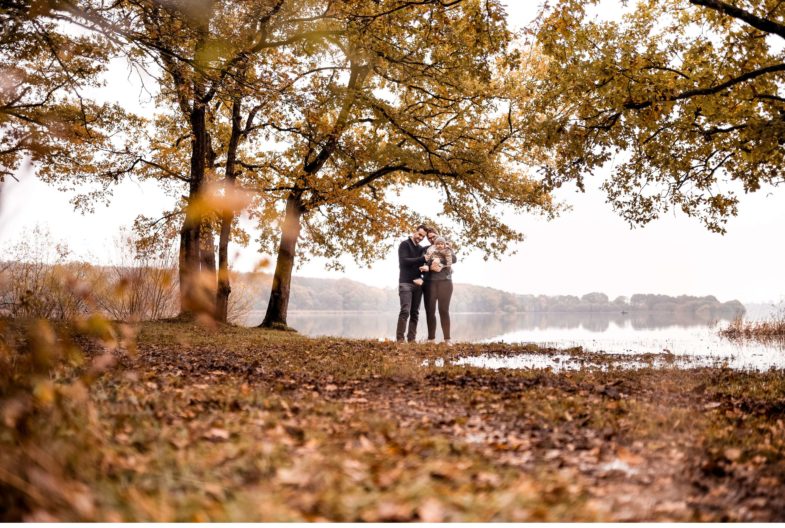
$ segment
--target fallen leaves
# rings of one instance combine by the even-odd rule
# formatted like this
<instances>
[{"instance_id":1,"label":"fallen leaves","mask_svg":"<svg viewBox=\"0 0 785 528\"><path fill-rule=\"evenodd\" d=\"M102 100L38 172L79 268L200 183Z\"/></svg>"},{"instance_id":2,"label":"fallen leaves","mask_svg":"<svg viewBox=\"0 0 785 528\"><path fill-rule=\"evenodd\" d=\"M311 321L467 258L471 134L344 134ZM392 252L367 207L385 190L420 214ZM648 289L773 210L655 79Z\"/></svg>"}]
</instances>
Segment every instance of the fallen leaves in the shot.
<instances>
[{"instance_id":1,"label":"fallen leaves","mask_svg":"<svg viewBox=\"0 0 785 528\"><path fill-rule=\"evenodd\" d=\"M291 467L279 468L276 473L276 478L278 482L285 485L289 485L297 487L304 487L309 483L313 473L311 469L304 463L301 460Z\"/></svg>"},{"instance_id":2,"label":"fallen leaves","mask_svg":"<svg viewBox=\"0 0 785 528\"><path fill-rule=\"evenodd\" d=\"M48 446L76 467L97 468L79 472L93 500L81 498L77 487L71 501L61 501L63 510L31 509L27 518L154 520L420 521L433 522L488 520L688 520L694 517L711 521L743 502L749 513L774 518L783 482L771 471L782 458L783 419L775 403L781 379L772 374L753 375L741 388L760 382L767 390L743 400L720 392L734 378L722 373L720 385L701 372L701 392L680 390L697 385L694 372L495 372L445 366L437 370L419 366L428 353L415 347L402 356L390 344L343 340L320 340L241 329L176 337L172 326L143 325L137 353L124 372L113 371L91 389L80 382L58 383L54 395L96 410L60 427L63 432L47 436ZM43 406L46 398L31 398L26 409L3 404L3 427L21 425L30 409ZM0 455L0 467L8 467L8 449ZM750 499L732 498L743 487ZM120 515L107 504L124 504ZM39 478L35 489L49 489ZM149 336L151 327L164 335Z\"/></svg>"},{"instance_id":3,"label":"fallen leaves","mask_svg":"<svg viewBox=\"0 0 785 528\"><path fill-rule=\"evenodd\" d=\"M446 510L442 502L435 498L431 497L424 501L424 503L417 508L417 512L420 521L427 523L443 523L446 519Z\"/></svg>"},{"instance_id":4,"label":"fallen leaves","mask_svg":"<svg viewBox=\"0 0 785 528\"><path fill-rule=\"evenodd\" d=\"M202 438L215 442L220 442L229 440L231 435L229 431L219 428L212 428L205 432Z\"/></svg>"}]
</instances>

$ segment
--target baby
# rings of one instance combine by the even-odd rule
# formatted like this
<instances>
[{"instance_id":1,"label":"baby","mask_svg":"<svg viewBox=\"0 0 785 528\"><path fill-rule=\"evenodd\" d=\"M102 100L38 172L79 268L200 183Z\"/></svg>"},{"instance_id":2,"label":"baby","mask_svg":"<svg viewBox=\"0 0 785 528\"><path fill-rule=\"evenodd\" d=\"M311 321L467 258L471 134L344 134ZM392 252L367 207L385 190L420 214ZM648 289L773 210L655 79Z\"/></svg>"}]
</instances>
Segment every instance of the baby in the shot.
<instances>
[{"instance_id":1,"label":"baby","mask_svg":"<svg viewBox=\"0 0 785 528\"><path fill-rule=\"evenodd\" d=\"M431 271L438 272L442 270L443 268L452 266L453 260L453 251L447 241L444 237L438 236L435 239L433 244L427 248L425 255L426 261L431 266Z\"/></svg>"},{"instance_id":2,"label":"baby","mask_svg":"<svg viewBox=\"0 0 785 528\"><path fill-rule=\"evenodd\" d=\"M425 256L426 260L426 264L419 269L423 272L432 271L437 273L441 271L446 267L450 267L453 261L453 257L454 253L450 245L444 237L438 236L431 239L432 243L426 250ZM412 282L419 286L423 285L424 281L422 276Z\"/></svg>"}]
</instances>

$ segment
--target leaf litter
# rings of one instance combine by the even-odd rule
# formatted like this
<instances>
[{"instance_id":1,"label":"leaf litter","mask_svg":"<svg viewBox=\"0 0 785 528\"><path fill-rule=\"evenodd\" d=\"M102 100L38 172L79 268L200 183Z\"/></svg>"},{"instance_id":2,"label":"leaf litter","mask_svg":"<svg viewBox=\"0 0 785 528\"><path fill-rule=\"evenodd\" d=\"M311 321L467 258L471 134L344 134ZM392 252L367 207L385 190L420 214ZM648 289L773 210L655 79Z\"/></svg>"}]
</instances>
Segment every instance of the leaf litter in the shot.
<instances>
[{"instance_id":1,"label":"leaf litter","mask_svg":"<svg viewBox=\"0 0 785 528\"><path fill-rule=\"evenodd\" d=\"M501 345L412 346L400 348L389 342L304 337L289 333L230 327L211 329L183 323L147 323L140 326L134 355L115 354L110 370L88 389L70 389L87 402L70 410L70 420L53 421L54 414L26 425L40 430L18 433L18 418L28 411L4 404L0 483L2 520L117 521L763 521L785 520L785 405L785 377L782 371L739 372L721 368L655 368L560 371L525 369L489 370L451 364L455 358L498 352ZM58 370L51 385L38 389L42 406L65 385L71 387L90 363ZM506 354L562 354L558 351L504 345ZM86 341L81 344L99 359L106 351ZM26 468L13 460L25 458L36 463Z\"/></svg>"}]
</instances>

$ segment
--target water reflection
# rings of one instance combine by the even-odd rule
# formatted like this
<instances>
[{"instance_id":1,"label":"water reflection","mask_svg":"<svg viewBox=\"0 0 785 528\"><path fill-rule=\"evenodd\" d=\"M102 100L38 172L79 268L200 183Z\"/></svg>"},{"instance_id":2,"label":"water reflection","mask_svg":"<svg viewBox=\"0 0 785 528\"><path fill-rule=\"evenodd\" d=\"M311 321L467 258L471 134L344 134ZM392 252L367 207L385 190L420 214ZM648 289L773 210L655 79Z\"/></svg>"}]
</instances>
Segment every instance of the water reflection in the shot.
<instances>
[{"instance_id":1,"label":"water reflection","mask_svg":"<svg viewBox=\"0 0 785 528\"><path fill-rule=\"evenodd\" d=\"M493 314L456 314L452 316L453 340L460 342L489 342L530 343L562 349L581 347L587 351L624 355L637 354L663 354L667 363L678 367L724 365L737 369L785 368L785 347L784 343L733 342L718 336L718 326L728 323L698 316L656 312L623 314L593 313L550 313ZM289 314L289 324L307 336L330 336L371 339L393 339L395 334L396 314L351 312L330 313L324 312L294 312ZM519 358L482 358L468 359L466 364L486 365L490 368L534 368L533 357ZM426 337L424 314L421 314L418 331L420 341ZM257 313L248 318L249 324L258 323L264 313ZM621 368L638 368L631 361ZM549 357L546 362L552 368L553 357Z\"/></svg>"},{"instance_id":2,"label":"water reflection","mask_svg":"<svg viewBox=\"0 0 785 528\"><path fill-rule=\"evenodd\" d=\"M621 359L617 356L601 363L583 360L579 357L564 355L549 355L533 353L502 357L498 356L482 355L460 358L451 364L493 369L547 369L557 372L588 369L606 371L619 369L626 370L672 367L678 368L713 367L728 365L727 361L716 358L696 356L687 358L683 357L675 359L671 356L649 357L645 360L637 359Z\"/></svg>"},{"instance_id":3,"label":"water reflection","mask_svg":"<svg viewBox=\"0 0 785 528\"><path fill-rule=\"evenodd\" d=\"M670 328L708 327L716 323L717 319L691 314L678 314L661 312L619 313L569 313L548 312L540 313L491 314L487 313L473 314L461 313L452 315L452 338L456 341L485 341L524 331L581 330L594 333L606 333L614 328L628 328L634 330L654 330ZM288 318L289 324L305 335L314 336L332 336L356 338L390 339L395 337L396 314L360 312L291 312ZM424 315L422 311L418 327L418 336L424 339L426 332ZM264 316L263 312L254 312L248 316L248 325L256 323Z\"/></svg>"}]
</instances>

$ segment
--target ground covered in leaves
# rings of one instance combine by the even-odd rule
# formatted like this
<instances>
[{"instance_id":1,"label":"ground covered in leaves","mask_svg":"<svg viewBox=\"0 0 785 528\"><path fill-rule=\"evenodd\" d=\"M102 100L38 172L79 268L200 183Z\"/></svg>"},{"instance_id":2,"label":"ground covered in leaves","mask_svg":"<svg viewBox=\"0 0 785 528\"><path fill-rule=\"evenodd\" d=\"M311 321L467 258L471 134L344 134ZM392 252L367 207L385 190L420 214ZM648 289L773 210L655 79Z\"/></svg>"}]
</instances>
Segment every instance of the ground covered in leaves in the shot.
<instances>
[{"instance_id":1,"label":"ground covered in leaves","mask_svg":"<svg viewBox=\"0 0 785 528\"><path fill-rule=\"evenodd\" d=\"M31 387L31 404L8 405L16 395L5 389L0 443L0 520L210 521L785 521L785 372L741 373L722 368L553 371L547 370L488 370L450 365L452 359L481 354L565 354L529 346L460 344L450 347L339 339L311 339L291 333L229 327L208 328L180 323L150 323L139 327L135 349L114 351L117 362L88 385L82 382L106 356L92 339L75 343L90 350L87 361L55 369L46 384Z\"/></svg>"}]
</instances>

